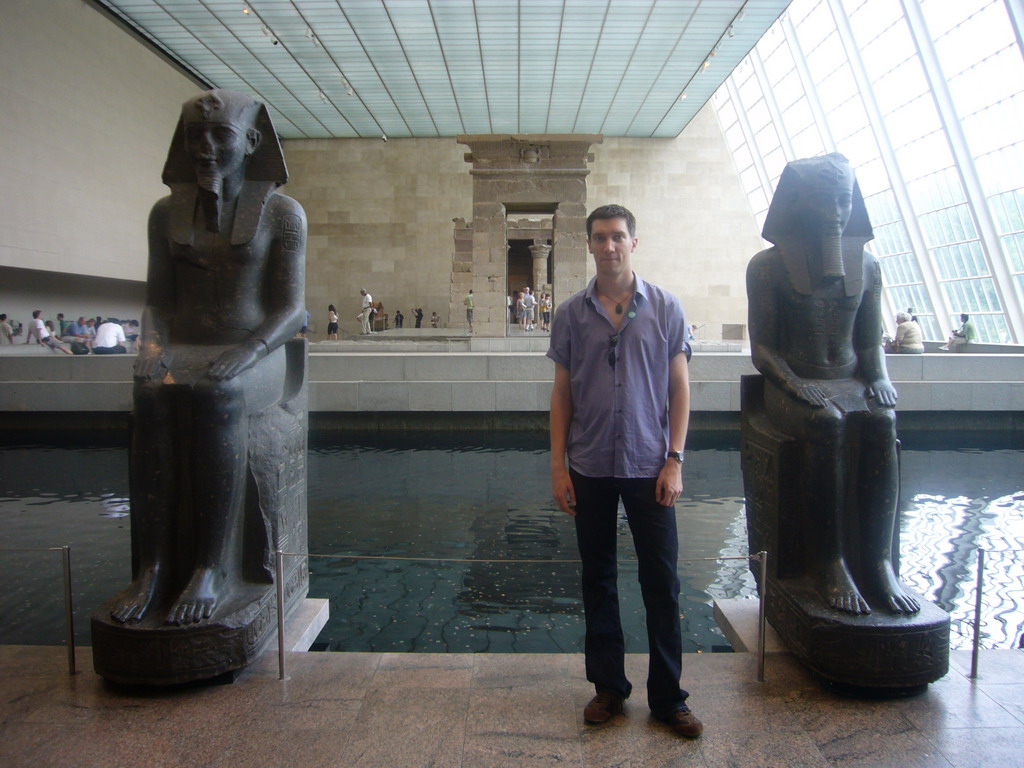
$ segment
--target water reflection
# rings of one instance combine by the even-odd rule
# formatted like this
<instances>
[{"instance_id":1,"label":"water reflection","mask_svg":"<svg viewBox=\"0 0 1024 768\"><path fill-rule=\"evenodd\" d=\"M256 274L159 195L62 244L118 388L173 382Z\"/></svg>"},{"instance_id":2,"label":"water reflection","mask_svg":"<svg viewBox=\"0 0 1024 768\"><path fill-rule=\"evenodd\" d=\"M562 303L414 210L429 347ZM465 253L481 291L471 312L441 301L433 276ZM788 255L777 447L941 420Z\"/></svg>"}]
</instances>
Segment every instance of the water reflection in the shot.
<instances>
[{"instance_id":1,"label":"water reflection","mask_svg":"<svg viewBox=\"0 0 1024 768\"><path fill-rule=\"evenodd\" d=\"M582 648L583 624L573 526L549 499L548 460L544 435L428 435L412 433L400 437L358 436L344 442L314 443L310 449L309 524L312 553L344 555L343 559L313 558L311 594L331 600L331 621L319 639L323 647L340 650L574 652ZM907 583L953 614L953 647L967 647L971 642L977 547L992 551L986 578L983 644L987 647L1018 646L1024 624L1024 572L1020 552L1024 530L1024 450L905 450L902 455L902 573ZM88 617L94 607L129 582L130 549L127 510L127 453L122 446L68 444L66 436L45 445L0 447L0 519L4 547L72 545L78 641L88 643ZM711 617L711 599L755 595L746 561L705 562L693 559L746 555L746 532L738 452L727 445L701 447L700 435L688 451L685 492L678 505L684 638L687 652L714 650L727 645ZM0 553L0 576L7 587L0 595L0 643L56 643L63 639L59 556L48 553ZM646 651L642 604L636 579L635 555L624 519L620 526L621 602L628 651Z\"/></svg>"},{"instance_id":2,"label":"water reflection","mask_svg":"<svg viewBox=\"0 0 1024 768\"><path fill-rule=\"evenodd\" d=\"M1014 450L904 451L902 462L902 575L908 584L951 613L952 646L967 647L972 642L977 578L977 549L988 552L983 591L982 634L984 647L1009 647L1024 644L1024 478L1022 452Z\"/></svg>"}]
</instances>

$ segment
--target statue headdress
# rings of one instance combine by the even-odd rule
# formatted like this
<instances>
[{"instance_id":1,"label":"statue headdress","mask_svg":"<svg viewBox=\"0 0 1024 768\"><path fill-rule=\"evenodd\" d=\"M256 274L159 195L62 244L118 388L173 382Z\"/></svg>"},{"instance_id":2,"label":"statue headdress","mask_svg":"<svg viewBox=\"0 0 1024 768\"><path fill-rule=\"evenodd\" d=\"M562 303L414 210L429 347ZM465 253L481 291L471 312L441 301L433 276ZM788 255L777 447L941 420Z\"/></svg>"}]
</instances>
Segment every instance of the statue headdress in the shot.
<instances>
[{"instance_id":1,"label":"statue headdress","mask_svg":"<svg viewBox=\"0 0 1024 768\"><path fill-rule=\"evenodd\" d=\"M186 150L185 126L193 122L224 122L245 130L253 128L259 132L261 139L252 155L247 160L245 178L236 208L231 240L234 245L249 242L256 233L264 204L276 188L287 182L287 171L279 140L265 105L242 93L215 89L191 98L184 103L162 174L162 181L171 188L170 234L174 242L191 245L194 212L198 192L196 173Z\"/></svg>"},{"instance_id":2,"label":"statue headdress","mask_svg":"<svg viewBox=\"0 0 1024 768\"><path fill-rule=\"evenodd\" d=\"M778 247L794 290L805 295L811 293L808 259L813 255L807 249L821 247L818 243L810 243L805 236L806 226L804 219L806 213L799 205L800 195L808 189L825 184L832 185L846 174L853 176L853 171L846 157L837 152L822 156L792 161L784 169L768 210L762 231L762 237ZM823 269L827 275L843 276L846 296L854 296L863 289L863 246L874 237L862 195L854 175L852 185L852 207L850 217L842 233L841 257L837 254L834 259L826 259Z\"/></svg>"}]
</instances>

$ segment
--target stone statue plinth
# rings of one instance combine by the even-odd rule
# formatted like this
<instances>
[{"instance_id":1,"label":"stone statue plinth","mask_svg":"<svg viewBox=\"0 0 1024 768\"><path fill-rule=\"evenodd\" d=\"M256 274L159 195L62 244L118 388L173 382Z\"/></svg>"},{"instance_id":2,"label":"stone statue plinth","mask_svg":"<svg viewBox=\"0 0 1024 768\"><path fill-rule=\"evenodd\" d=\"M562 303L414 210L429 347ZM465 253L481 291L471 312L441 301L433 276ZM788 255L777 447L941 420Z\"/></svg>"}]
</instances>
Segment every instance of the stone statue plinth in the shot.
<instances>
[{"instance_id":1,"label":"stone statue plinth","mask_svg":"<svg viewBox=\"0 0 1024 768\"><path fill-rule=\"evenodd\" d=\"M767 585L758 583L759 591L767 588L766 617L791 651L824 682L849 690L888 696L913 695L948 672L949 615L923 599L919 613L894 615L877 611L856 616L828 607L805 573L806 559L801 549L800 450L796 440L772 426L763 408L763 376L741 376L742 439L741 454L750 552L769 551ZM760 581L760 567L751 566L755 579ZM894 549L898 553L898 527Z\"/></svg>"}]
</instances>

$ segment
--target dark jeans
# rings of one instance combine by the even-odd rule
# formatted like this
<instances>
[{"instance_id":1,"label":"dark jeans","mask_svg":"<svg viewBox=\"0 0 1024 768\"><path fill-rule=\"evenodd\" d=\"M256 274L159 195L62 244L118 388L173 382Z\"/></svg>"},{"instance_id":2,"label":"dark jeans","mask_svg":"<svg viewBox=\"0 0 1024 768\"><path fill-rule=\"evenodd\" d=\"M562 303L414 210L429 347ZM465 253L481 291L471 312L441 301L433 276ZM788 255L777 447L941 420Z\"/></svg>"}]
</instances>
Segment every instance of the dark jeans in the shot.
<instances>
[{"instance_id":1,"label":"dark jeans","mask_svg":"<svg viewBox=\"0 0 1024 768\"><path fill-rule=\"evenodd\" d=\"M618 500L622 499L638 558L638 577L645 607L649 650L649 664L647 690L649 707L656 717L669 715L683 706L688 694L679 684L681 669L681 633L678 600L680 584L677 572L678 540L674 507L661 506L656 500L656 478L617 479L613 478L589 478L570 470L577 503L575 521L582 566L583 597L586 622L585 654L587 679L600 691L610 691L626 698L633 690L624 670L624 641L618 605L616 546Z\"/></svg>"}]
</instances>

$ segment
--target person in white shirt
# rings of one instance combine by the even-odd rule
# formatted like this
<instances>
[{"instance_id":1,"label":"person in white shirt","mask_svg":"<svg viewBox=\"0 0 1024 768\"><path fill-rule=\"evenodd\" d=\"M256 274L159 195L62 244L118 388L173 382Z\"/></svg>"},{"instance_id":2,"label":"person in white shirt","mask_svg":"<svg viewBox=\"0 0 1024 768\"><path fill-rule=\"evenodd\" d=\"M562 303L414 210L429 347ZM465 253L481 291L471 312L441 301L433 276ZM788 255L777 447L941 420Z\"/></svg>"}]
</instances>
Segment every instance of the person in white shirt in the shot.
<instances>
[{"instance_id":1,"label":"person in white shirt","mask_svg":"<svg viewBox=\"0 0 1024 768\"><path fill-rule=\"evenodd\" d=\"M524 288L523 302L524 314L524 330L529 331L534 330L535 312L537 301L535 297L531 292L530 287Z\"/></svg>"},{"instance_id":2,"label":"person in white shirt","mask_svg":"<svg viewBox=\"0 0 1024 768\"><path fill-rule=\"evenodd\" d=\"M122 327L116 318L108 318L97 329L93 345L93 354L126 354L126 337Z\"/></svg>"},{"instance_id":3,"label":"person in white shirt","mask_svg":"<svg viewBox=\"0 0 1024 768\"><path fill-rule=\"evenodd\" d=\"M69 355L73 354L71 350L64 345L49 331L41 317L41 310L34 310L26 341L26 345L34 334L37 339L38 343L60 351Z\"/></svg>"},{"instance_id":4,"label":"person in white shirt","mask_svg":"<svg viewBox=\"0 0 1024 768\"><path fill-rule=\"evenodd\" d=\"M362 297L361 307L361 311L358 317L361 323L361 334L366 335L372 332L370 321L373 310L373 302L372 297L365 289L361 289L360 293Z\"/></svg>"}]
</instances>

